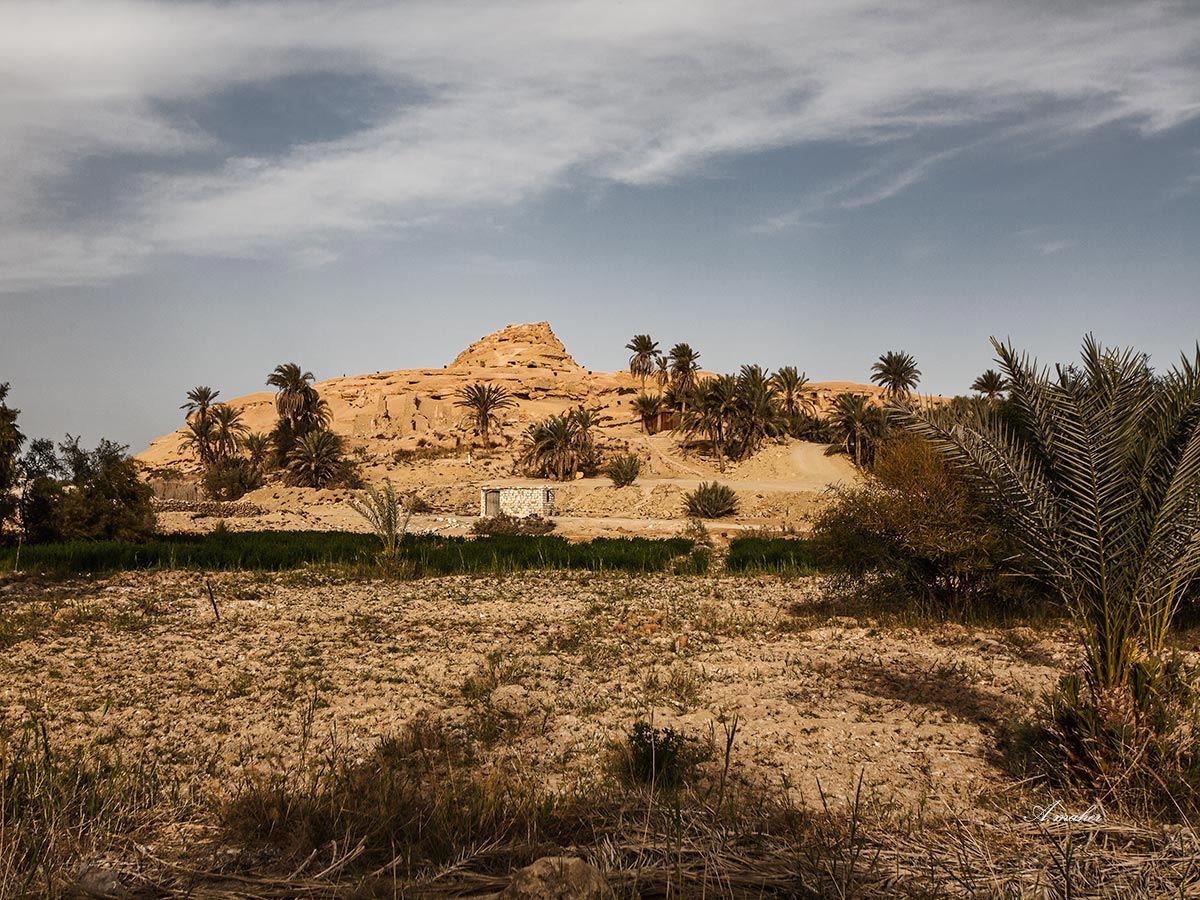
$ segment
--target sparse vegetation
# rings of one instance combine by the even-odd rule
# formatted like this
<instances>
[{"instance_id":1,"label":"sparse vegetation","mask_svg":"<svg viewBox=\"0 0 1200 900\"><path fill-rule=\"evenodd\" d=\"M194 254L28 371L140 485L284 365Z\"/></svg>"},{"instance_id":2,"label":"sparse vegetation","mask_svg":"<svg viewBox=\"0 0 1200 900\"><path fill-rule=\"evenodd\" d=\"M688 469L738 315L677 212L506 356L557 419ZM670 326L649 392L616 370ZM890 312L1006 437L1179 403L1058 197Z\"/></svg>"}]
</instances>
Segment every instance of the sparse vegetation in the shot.
<instances>
[{"instance_id":1,"label":"sparse vegetation","mask_svg":"<svg viewBox=\"0 0 1200 900\"><path fill-rule=\"evenodd\" d=\"M555 523L551 520L535 515L519 517L501 513L495 516L480 518L473 523L471 530L473 534L482 535L536 535L547 534L555 529Z\"/></svg>"}]
</instances>

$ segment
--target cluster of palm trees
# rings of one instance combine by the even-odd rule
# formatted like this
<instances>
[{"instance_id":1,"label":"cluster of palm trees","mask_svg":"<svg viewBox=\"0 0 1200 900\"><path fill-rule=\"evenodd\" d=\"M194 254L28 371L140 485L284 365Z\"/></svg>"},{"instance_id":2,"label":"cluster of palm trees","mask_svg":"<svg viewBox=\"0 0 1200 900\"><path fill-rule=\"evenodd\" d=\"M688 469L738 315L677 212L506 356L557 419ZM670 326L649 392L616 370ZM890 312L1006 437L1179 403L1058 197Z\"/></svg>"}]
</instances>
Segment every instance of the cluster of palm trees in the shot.
<instances>
[{"instance_id":1,"label":"cluster of palm trees","mask_svg":"<svg viewBox=\"0 0 1200 900\"><path fill-rule=\"evenodd\" d=\"M186 415L185 445L191 449L204 469L206 486L211 494L229 499L259 485L270 466L282 470L285 481L294 485L322 487L349 473L341 439L328 428L331 417L328 405L313 386L314 375L294 363L284 363L276 367L267 377L266 384L276 389L277 423L269 435L251 432L242 421L241 411L217 400L219 392L207 386L199 386L188 392L186 403L182 405Z\"/></svg>"},{"instance_id":2,"label":"cluster of palm trees","mask_svg":"<svg viewBox=\"0 0 1200 900\"><path fill-rule=\"evenodd\" d=\"M530 426L522 436L522 452L520 464L527 473L562 481L571 480L579 473L586 475L594 474L599 469L600 453L594 436L601 420L598 412L579 406L564 413L550 416Z\"/></svg>"}]
</instances>

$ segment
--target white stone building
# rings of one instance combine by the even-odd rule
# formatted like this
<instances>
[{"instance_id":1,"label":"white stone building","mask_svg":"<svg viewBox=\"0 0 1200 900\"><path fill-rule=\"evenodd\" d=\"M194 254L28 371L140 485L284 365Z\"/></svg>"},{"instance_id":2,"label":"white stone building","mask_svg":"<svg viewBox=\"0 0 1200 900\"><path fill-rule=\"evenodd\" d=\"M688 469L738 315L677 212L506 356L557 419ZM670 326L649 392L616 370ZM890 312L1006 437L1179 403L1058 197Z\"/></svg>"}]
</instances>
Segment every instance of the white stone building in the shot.
<instances>
[{"instance_id":1,"label":"white stone building","mask_svg":"<svg viewBox=\"0 0 1200 900\"><path fill-rule=\"evenodd\" d=\"M480 516L489 517L503 514L521 518L532 516L550 517L556 515L555 504L555 489L547 486L536 486L532 487L514 486L493 487L483 486L480 495Z\"/></svg>"}]
</instances>

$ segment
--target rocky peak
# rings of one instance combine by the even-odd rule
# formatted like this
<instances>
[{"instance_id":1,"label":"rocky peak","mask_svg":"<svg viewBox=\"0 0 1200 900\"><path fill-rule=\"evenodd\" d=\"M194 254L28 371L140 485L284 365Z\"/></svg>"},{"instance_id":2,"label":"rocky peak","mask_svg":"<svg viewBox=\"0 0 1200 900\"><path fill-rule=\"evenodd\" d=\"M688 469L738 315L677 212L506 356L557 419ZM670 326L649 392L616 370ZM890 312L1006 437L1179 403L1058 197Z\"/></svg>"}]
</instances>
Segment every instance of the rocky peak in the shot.
<instances>
[{"instance_id":1,"label":"rocky peak","mask_svg":"<svg viewBox=\"0 0 1200 900\"><path fill-rule=\"evenodd\" d=\"M530 324L511 324L474 342L457 356L451 365L450 369L481 368L544 368L562 371L582 369L567 352L564 345L554 334L548 322L528 323Z\"/></svg>"}]
</instances>

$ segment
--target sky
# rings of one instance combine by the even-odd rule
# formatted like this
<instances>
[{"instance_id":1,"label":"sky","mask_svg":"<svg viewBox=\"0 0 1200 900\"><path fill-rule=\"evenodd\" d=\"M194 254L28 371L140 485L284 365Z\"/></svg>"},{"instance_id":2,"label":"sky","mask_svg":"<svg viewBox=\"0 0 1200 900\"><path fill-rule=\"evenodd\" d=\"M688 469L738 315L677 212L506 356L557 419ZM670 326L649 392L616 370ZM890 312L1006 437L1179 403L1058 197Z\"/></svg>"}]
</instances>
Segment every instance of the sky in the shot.
<instances>
[{"instance_id":1,"label":"sky","mask_svg":"<svg viewBox=\"0 0 1200 900\"><path fill-rule=\"evenodd\" d=\"M1008 339L1046 363L1074 359L1085 334L1146 351L1164 369L1200 339L1200 2L1023 2L1019 0L807 0L803 2L406 0L402 1L0 0L0 371L27 437L113 438L137 450L181 424L185 392L204 383L229 398L259 390L276 363L294 361L320 378L445 364L470 342L509 323L548 320L579 363L597 371L623 368L631 335L648 332L665 348L686 340L711 372L794 364L814 380L865 380L880 353L900 349L916 357L926 393L959 394L993 361L989 337Z\"/></svg>"}]
</instances>

